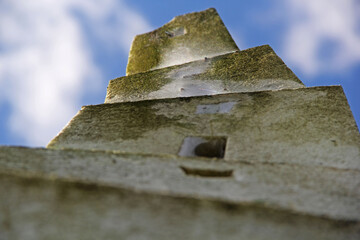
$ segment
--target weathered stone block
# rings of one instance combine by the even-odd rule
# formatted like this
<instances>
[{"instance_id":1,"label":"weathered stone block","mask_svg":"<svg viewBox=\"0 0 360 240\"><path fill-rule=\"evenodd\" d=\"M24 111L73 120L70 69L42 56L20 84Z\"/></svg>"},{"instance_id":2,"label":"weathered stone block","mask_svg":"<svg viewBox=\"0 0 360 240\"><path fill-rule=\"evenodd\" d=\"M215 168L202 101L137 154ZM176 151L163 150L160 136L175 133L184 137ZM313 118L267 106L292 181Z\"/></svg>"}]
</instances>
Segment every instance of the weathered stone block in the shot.
<instances>
[{"instance_id":1,"label":"weathered stone block","mask_svg":"<svg viewBox=\"0 0 360 240\"><path fill-rule=\"evenodd\" d=\"M360 235L360 193L359 189L360 177L358 170L344 169L320 166L302 166L298 164L274 163L225 162L203 158L183 158L174 156L137 154L126 154L98 151L34 149L10 147L0 147L0 239L185 239L205 239L214 237L224 239L358 239ZM225 176L220 174L227 171L231 173ZM188 174L184 169L192 170L192 174Z\"/></svg>"},{"instance_id":2,"label":"weathered stone block","mask_svg":"<svg viewBox=\"0 0 360 240\"><path fill-rule=\"evenodd\" d=\"M97 105L84 107L58 136L49 143L48 148L70 148L108 150L114 150L126 152L177 155L186 137L223 137L227 138L224 160L229 161L270 162L290 162L307 165L323 165L344 168L360 169L360 136L342 88L338 86L328 87L302 88L298 89L229 94L200 97L195 97Z\"/></svg>"},{"instance_id":3,"label":"weathered stone block","mask_svg":"<svg viewBox=\"0 0 360 240\"><path fill-rule=\"evenodd\" d=\"M209 95L225 93L259 91L268 90L289 89L305 87L301 81L296 76L284 63L276 54L270 46L266 45L211 58L204 59L190 63L132 75L111 80L107 90L106 103L122 102L164 98L170 98Z\"/></svg>"},{"instance_id":4,"label":"weathered stone block","mask_svg":"<svg viewBox=\"0 0 360 240\"><path fill-rule=\"evenodd\" d=\"M151 70L185 63L201 59L205 57L211 57L239 50L215 9L211 8L201 12L196 12L176 17L162 27L149 33L136 36L131 46L126 73L128 75Z\"/></svg>"}]
</instances>

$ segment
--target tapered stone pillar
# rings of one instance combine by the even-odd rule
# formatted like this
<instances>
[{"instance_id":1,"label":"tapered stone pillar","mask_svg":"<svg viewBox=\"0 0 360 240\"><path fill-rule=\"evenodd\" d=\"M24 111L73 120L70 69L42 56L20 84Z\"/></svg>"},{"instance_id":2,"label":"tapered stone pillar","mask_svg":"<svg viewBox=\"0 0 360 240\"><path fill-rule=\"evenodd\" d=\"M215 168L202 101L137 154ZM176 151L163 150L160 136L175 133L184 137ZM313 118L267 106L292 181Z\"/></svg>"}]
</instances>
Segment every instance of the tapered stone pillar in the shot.
<instances>
[{"instance_id":1,"label":"tapered stone pillar","mask_svg":"<svg viewBox=\"0 0 360 240\"><path fill-rule=\"evenodd\" d=\"M127 75L110 81L104 104L85 106L45 148L0 147L0 240L11 239L255 239L360 239L360 135L341 86L306 87L285 64L269 45L239 51L214 8L202 12L192 13L177 17L157 30L135 37L130 52Z\"/></svg>"}]
</instances>

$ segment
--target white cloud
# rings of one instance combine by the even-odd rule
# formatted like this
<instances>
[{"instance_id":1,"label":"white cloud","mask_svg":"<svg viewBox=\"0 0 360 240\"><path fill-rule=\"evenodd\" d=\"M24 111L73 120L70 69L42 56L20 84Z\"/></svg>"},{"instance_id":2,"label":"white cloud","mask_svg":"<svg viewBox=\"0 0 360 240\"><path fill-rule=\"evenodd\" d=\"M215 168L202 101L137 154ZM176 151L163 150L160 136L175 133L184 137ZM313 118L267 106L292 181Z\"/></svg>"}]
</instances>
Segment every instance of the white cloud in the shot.
<instances>
[{"instance_id":1,"label":"white cloud","mask_svg":"<svg viewBox=\"0 0 360 240\"><path fill-rule=\"evenodd\" d=\"M22 1L2 0L0 4L0 105L5 101L9 103L12 111L9 120L9 127L13 133L25 139L28 144L34 146L43 146L61 130L77 111L82 97L90 87L109 79L102 79L101 70L94 62L92 49L78 19L71 10L77 9L91 22L92 30L104 45L127 52L134 35L151 29L146 21L123 2L114 0L99 1L95 0L67 1L34 0L30 1ZM115 16L109 21L108 16ZM101 92L107 89L100 89Z\"/></svg>"},{"instance_id":2,"label":"white cloud","mask_svg":"<svg viewBox=\"0 0 360 240\"><path fill-rule=\"evenodd\" d=\"M109 0L91 1L84 0L82 1L78 1L75 6L79 8L89 16L89 24L92 25L93 29L98 37L102 39L103 42L106 42L108 47L120 47L127 54L130 48L131 43L135 35L146 32L151 30L152 28L139 13L130 9L125 3L124 1Z\"/></svg>"},{"instance_id":3,"label":"white cloud","mask_svg":"<svg viewBox=\"0 0 360 240\"><path fill-rule=\"evenodd\" d=\"M284 55L289 63L300 68L305 74L314 75L322 72L337 71L342 71L347 69L360 60L360 18L359 3L354 0L288 0L284 3L288 5L289 21L289 31L286 33L284 41Z\"/></svg>"}]
</instances>

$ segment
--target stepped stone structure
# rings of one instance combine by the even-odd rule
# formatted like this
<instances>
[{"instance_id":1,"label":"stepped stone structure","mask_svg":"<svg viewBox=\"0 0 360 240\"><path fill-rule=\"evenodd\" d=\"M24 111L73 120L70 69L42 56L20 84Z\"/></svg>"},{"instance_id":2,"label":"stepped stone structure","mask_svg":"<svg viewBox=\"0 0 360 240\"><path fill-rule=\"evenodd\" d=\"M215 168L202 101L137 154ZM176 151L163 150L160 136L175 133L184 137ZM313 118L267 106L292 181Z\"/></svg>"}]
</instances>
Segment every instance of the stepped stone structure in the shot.
<instances>
[{"instance_id":1,"label":"stepped stone structure","mask_svg":"<svg viewBox=\"0 0 360 240\"><path fill-rule=\"evenodd\" d=\"M268 45L240 51L214 9L179 16L157 30L135 37L130 52L126 76L109 81L105 104L83 107L62 131L44 148L0 147L0 240L11 239L284 239L360 239L360 135L341 86L332 86L307 88L283 62Z\"/></svg>"}]
</instances>

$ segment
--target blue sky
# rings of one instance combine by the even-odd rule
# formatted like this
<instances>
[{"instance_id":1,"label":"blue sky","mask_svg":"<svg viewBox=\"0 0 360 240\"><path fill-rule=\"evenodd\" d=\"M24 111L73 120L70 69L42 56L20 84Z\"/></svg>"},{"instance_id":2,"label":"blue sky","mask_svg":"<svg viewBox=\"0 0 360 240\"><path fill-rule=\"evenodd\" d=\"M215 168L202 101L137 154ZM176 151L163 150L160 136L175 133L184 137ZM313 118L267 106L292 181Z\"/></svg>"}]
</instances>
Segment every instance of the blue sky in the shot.
<instances>
[{"instance_id":1,"label":"blue sky","mask_svg":"<svg viewBox=\"0 0 360 240\"><path fill-rule=\"evenodd\" d=\"M304 0L200 1L91 0L64 1L36 0L0 0L0 145L44 146L61 130L83 105L104 103L108 80L124 75L131 41L135 35L155 29L170 21L174 16L215 7L240 48L245 49L268 43L284 61L307 86L342 85L358 125L360 120L360 2L356 0Z\"/></svg>"}]
</instances>

